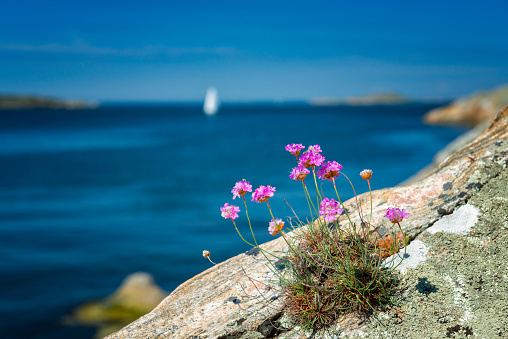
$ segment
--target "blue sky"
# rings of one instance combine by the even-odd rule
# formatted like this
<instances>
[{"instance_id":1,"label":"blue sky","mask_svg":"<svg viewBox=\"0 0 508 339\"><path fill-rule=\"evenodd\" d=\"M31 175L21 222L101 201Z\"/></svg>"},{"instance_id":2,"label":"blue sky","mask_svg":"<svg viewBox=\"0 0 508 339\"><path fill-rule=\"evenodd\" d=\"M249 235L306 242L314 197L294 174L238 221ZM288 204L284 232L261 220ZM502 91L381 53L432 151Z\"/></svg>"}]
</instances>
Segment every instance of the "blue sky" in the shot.
<instances>
[{"instance_id":1,"label":"blue sky","mask_svg":"<svg viewBox=\"0 0 508 339\"><path fill-rule=\"evenodd\" d=\"M208 85L217 87L223 101L290 100L304 100L314 97L343 97L389 91L396 91L418 98L433 99L450 98L508 83L508 31L506 27L507 1L354 1L165 1L103 0L69 1L3 0L0 16L0 93L32 94L105 101L201 101Z\"/></svg>"}]
</instances>

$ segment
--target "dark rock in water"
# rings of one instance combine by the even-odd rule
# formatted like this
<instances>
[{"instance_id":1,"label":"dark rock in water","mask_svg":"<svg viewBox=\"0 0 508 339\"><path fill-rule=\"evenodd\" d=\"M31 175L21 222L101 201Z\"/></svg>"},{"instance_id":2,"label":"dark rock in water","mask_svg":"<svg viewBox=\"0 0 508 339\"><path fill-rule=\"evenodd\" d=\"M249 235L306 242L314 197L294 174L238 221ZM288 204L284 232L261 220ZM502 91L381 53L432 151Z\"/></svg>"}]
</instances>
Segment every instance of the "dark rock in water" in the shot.
<instances>
[{"instance_id":1,"label":"dark rock in water","mask_svg":"<svg viewBox=\"0 0 508 339\"><path fill-rule=\"evenodd\" d=\"M283 308L285 297L277 283L276 269L270 269L265 257L242 254L214 266L183 283L153 311L108 337L112 339L121 338L221 338L310 338L438 338L475 336L479 338L508 337L508 281L506 277L508 256L508 141L508 107L496 115L485 131L474 140L448 157L428 176L410 185L393 187L372 192L374 210L370 235L385 233L377 231L386 229L388 235L397 231L397 226L383 217L388 207L405 208L411 216L401 224L410 241L405 258L398 267L400 281L399 294L395 296L396 307L371 317L353 314L345 315L330 326L314 333L307 333L297 326ZM269 253L285 253L288 244L281 237L260 246ZM345 202L353 223L360 225L355 198ZM363 211L370 211L369 192L358 195L358 203ZM395 263L403 257L404 252L399 252L386 260L385 265ZM342 215L338 222L347 228L346 216ZM242 301L239 305L228 300L231 296ZM275 294L281 295L276 299L270 298Z\"/></svg>"},{"instance_id":2,"label":"dark rock in water","mask_svg":"<svg viewBox=\"0 0 508 339\"><path fill-rule=\"evenodd\" d=\"M119 288L111 295L103 300L87 302L76 309L70 317L67 322L73 324L93 326L98 327L97 338L101 338L120 329L124 326L153 310L168 294L155 284L153 277L149 274L144 272L137 272L126 277Z\"/></svg>"}]
</instances>

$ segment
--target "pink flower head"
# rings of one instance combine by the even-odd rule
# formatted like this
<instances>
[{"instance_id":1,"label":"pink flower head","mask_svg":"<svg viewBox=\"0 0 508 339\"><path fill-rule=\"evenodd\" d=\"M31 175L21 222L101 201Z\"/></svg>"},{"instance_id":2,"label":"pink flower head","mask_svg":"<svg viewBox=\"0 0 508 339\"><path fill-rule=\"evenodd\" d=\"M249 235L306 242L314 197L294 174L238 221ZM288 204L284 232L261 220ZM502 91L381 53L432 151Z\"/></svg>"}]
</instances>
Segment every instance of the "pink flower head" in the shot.
<instances>
[{"instance_id":1,"label":"pink flower head","mask_svg":"<svg viewBox=\"0 0 508 339\"><path fill-rule=\"evenodd\" d=\"M304 167L300 165L297 167L293 168L293 169L290 175L289 174L290 179L296 180L297 181L301 181L311 172Z\"/></svg>"},{"instance_id":2,"label":"pink flower head","mask_svg":"<svg viewBox=\"0 0 508 339\"><path fill-rule=\"evenodd\" d=\"M252 195L252 201L254 201L260 203L267 201L271 196L272 198L276 189L275 187L261 185L260 187L256 189Z\"/></svg>"},{"instance_id":3,"label":"pink flower head","mask_svg":"<svg viewBox=\"0 0 508 339\"><path fill-rule=\"evenodd\" d=\"M291 154L296 156L300 154L300 150L304 148L306 148L301 144L296 144L292 143L294 144L288 144L285 148L287 151L291 153Z\"/></svg>"},{"instance_id":4,"label":"pink flower head","mask_svg":"<svg viewBox=\"0 0 508 339\"><path fill-rule=\"evenodd\" d=\"M320 179L332 181L332 179L338 176L339 175L339 171L342 169L342 165L339 164L335 161L330 162L330 160L328 163L324 165L318 170L317 174Z\"/></svg>"},{"instance_id":5,"label":"pink flower head","mask_svg":"<svg viewBox=\"0 0 508 339\"><path fill-rule=\"evenodd\" d=\"M372 170L368 169L366 169L360 172L360 176L365 180L369 180L372 176Z\"/></svg>"},{"instance_id":6,"label":"pink flower head","mask_svg":"<svg viewBox=\"0 0 508 339\"><path fill-rule=\"evenodd\" d=\"M320 146L316 144L317 145L309 146L308 148L308 152L316 153L320 153L323 151L320 148Z\"/></svg>"},{"instance_id":7,"label":"pink flower head","mask_svg":"<svg viewBox=\"0 0 508 339\"><path fill-rule=\"evenodd\" d=\"M325 160L324 156L318 153L307 151L300 158L299 166L305 167L308 168L314 166L320 166Z\"/></svg>"},{"instance_id":8,"label":"pink flower head","mask_svg":"<svg viewBox=\"0 0 508 339\"><path fill-rule=\"evenodd\" d=\"M246 182L245 179L241 181L239 181L237 182L231 192L233 193L233 199L235 199L235 198L245 194L248 192L252 192L252 185L249 184L249 182Z\"/></svg>"},{"instance_id":9,"label":"pink flower head","mask_svg":"<svg viewBox=\"0 0 508 339\"><path fill-rule=\"evenodd\" d=\"M239 207L232 205L227 204L229 203L225 203L223 207L220 208L221 212L221 216L227 219L227 218L231 218L233 220L237 218L238 218L238 212L240 212L240 211Z\"/></svg>"},{"instance_id":10,"label":"pink flower head","mask_svg":"<svg viewBox=\"0 0 508 339\"><path fill-rule=\"evenodd\" d=\"M340 215L343 211L343 208L339 206L339 203L333 199L326 198L321 201L319 213L328 222L332 222L338 219Z\"/></svg>"},{"instance_id":11,"label":"pink flower head","mask_svg":"<svg viewBox=\"0 0 508 339\"><path fill-rule=\"evenodd\" d=\"M388 218L392 223L397 223L401 222L404 218L407 218L410 214L405 211L405 209L393 208L388 208L384 217Z\"/></svg>"},{"instance_id":12,"label":"pink flower head","mask_svg":"<svg viewBox=\"0 0 508 339\"><path fill-rule=\"evenodd\" d=\"M268 229L270 234L273 236L277 235L283 228L285 223L279 218L277 218L274 222L273 218L269 223L269 227Z\"/></svg>"}]
</instances>

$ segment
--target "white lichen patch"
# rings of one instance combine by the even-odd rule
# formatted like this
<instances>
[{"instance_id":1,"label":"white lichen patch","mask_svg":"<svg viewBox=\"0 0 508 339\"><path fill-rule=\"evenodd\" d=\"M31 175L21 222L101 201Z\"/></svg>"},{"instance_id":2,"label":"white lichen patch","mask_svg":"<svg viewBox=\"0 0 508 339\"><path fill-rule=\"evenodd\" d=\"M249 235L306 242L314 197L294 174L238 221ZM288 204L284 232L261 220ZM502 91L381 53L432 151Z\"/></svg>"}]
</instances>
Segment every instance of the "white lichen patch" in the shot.
<instances>
[{"instance_id":1,"label":"white lichen patch","mask_svg":"<svg viewBox=\"0 0 508 339\"><path fill-rule=\"evenodd\" d=\"M477 223L478 219L479 211L476 207L468 203L468 204L462 206L451 214L444 216L439 220L431 227L427 229L427 232L434 234L438 232L443 232L463 235L467 235L473 226Z\"/></svg>"},{"instance_id":2,"label":"white lichen patch","mask_svg":"<svg viewBox=\"0 0 508 339\"><path fill-rule=\"evenodd\" d=\"M448 275L443 275L443 277L452 287L454 291L454 303L462 309L464 310L464 314L458 321L459 324L462 324L471 320L475 317L471 309L467 298L468 298L467 292L464 289L464 285L462 276L458 275L455 281Z\"/></svg>"},{"instance_id":3,"label":"white lichen patch","mask_svg":"<svg viewBox=\"0 0 508 339\"><path fill-rule=\"evenodd\" d=\"M405 250L403 248L397 253L385 259L382 265L388 267L394 267L398 265L397 269L404 274L408 268L413 268L426 261L426 257L428 250L426 246L422 241L418 240L414 240L406 247L406 253L404 257Z\"/></svg>"}]
</instances>

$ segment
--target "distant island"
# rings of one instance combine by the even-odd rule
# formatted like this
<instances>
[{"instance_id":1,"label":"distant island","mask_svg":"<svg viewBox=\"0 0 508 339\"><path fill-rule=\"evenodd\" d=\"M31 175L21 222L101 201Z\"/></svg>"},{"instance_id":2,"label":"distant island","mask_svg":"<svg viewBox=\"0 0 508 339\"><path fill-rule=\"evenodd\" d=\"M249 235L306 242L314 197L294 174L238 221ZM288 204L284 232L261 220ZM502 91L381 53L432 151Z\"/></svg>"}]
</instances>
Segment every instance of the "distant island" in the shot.
<instances>
[{"instance_id":1,"label":"distant island","mask_svg":"<svg viewBox=\"0 0 508 339\"><path fill-rule=\"evenodd\" d=\"M359 106L382 105L390 105L407 104L415 101L406 96L395 92L387 92L385 93L380 93L371 95L351 97L344 99L329 97L314 98L310 100L310 105L321 106L327 106L346 105Z\"/></svg>"},{"instance_id":2,"label":"distant island","mask_svg":"<svg viewBox=\"0 0 508 339\"><path fill-rule=\"evenodd\" d=\"M8 95L0 95L0 109L30 109L37 108L60 109L92 109L97 107L97 104L75 100L67 100L36 96Z\"/></svg>"}]
</instances>

